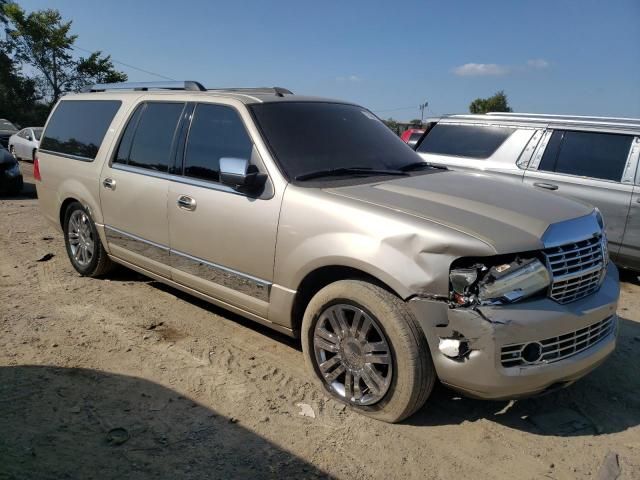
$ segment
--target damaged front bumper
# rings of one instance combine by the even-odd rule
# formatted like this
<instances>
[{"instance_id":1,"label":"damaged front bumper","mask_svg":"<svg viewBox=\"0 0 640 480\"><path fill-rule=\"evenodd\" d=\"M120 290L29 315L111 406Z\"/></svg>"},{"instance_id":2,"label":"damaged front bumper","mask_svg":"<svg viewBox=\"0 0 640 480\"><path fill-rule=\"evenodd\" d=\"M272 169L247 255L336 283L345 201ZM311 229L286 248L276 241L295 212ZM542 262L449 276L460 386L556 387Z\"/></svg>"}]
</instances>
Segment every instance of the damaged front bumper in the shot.
<instances>
[{"instance_id":1,"label":"damaged front bumper","mask_svg":"<svg viewBox=\"0 0 640 480\"><path fill-rule=\"evenodd\" d=\"M436 371L441 382L470 396L488 399L508 399L529 396L560 386L566 386L583 376L603 362L615 349L617 330L616 308L619 294L618 273L616 267L610 264L605 278L599 290L586 298L564 305L547 298L506 305L450 308L448 302L415 296L409 303L427 338Z\"/></svg>"}]
</instances>

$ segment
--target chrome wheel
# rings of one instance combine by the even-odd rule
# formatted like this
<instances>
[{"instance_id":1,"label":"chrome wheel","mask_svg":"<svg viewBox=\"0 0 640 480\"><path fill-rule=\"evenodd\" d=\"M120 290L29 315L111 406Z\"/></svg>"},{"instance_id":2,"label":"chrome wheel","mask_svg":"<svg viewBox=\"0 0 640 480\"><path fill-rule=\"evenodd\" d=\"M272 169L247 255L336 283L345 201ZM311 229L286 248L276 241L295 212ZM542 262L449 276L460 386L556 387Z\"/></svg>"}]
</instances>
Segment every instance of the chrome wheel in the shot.
<instances>
[{"instance_id":1,"label":"chrome wheel","mask_svg":"<svg viewBox=\"0 0 640 480\"><path fill-rule=\"evenodd\" d=\"M360 308L347 304L337 304L329 307L322 312L315 327L313 340L316 365L325 384L336 394L348 402L357 405L373 405L384 397L390 386L393 372L392 363L392 352L380 326L374 318Z\"/></svg>"},{"instance_id":2,"label":"chrome wheel","mask_svg":"<svg viewBox=\"0 0 640 480\"><path fill-rule=\"evenodd\" d=\"M89 218L85 212L81 210L75 210L71 215L68 222L68 239L72 257L75 262L81 267L85 267L89 265L94 255L95 240L92 231Z\"/></svg>"}]
</instances>

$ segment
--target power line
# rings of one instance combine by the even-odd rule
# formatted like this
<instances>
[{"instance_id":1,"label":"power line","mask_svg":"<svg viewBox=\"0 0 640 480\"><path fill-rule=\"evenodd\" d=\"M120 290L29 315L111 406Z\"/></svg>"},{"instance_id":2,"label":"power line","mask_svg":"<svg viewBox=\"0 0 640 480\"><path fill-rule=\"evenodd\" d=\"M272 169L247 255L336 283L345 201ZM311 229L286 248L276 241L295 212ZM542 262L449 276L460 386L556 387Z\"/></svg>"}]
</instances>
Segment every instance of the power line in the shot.
<instances>
[{"instance_id":1,"label":"power line","mask_svg":"<svg viewBox=\"0 0 640 480\"><path fill-rule=\"evenodd\" d=\"M113 62L127 67L147 74L161 78L165 80L176 81L173 78L153 72L137 67L115 59L111 57L110 60ZM95 51L88 50L78 46L73 45L72 48L91 54Z\"/></svg>"},{"instance_id":2,"label":"power line","mask_svg":"<svg viewBox=\"0 0 640 480\"><path fill-rule=\"evenodd\" d=\"M373 110L374 113L380 113L396 111L412 109L415 109L416 107L415 105L411 105L413 106L394 108L390 109L378 110Z\"/></svg>"}]
</instances>

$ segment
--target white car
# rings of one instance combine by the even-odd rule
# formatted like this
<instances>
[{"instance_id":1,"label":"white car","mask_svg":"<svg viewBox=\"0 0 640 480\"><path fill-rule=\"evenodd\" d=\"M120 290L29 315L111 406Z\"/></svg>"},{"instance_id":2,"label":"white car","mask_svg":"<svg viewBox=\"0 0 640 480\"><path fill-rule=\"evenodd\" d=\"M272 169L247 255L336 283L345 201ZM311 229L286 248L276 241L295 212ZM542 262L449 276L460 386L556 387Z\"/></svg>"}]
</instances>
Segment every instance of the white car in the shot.
<instances>
[{"instance_id":1,"label":"white car","mask_svg":"<svg viewBox=\"0 0 640 480\"><path fill-rule=\"evenodd\" d=\"M9 138L9 150L17 159L30 160L34 160L36 151L39 147L40 140L43 129L43 127L28 127L21 130Z\"/></svg>"}]
</instances>

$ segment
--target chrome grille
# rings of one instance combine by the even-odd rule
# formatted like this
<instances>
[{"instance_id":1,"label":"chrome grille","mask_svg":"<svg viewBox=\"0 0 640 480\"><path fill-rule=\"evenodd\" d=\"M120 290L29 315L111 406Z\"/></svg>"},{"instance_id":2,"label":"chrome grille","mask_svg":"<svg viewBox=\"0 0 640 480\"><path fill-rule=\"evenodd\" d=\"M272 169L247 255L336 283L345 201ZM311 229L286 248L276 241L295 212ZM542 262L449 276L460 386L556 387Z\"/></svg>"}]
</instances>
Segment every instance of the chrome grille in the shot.
<instances>
[{"instance_id":1,"label":"chrome grille","mask_svg":"<svg viewBox=\"0 0 640 480\"><path fill-rule=\"evenodd\" d=\"M598 235L581 241L550 248L544 250L548 265L552 274L552 285L550 291L550 297L560 303L569 303L594 293L599 287L603 269L605 265L605 255L603 249L603 244L607 240Z\"/></svg>"},{"instance_id":2,"label":"chrome grille","mask_svg":"<svg viewBox=\"0 0 640 480\"><path fill-rule=\"evenodd\" d=\"M576 331L534 342L503 346L501 350L501 362L504 367L509 367L550 363L559 361L581 352L594 345L608 336L615 329L615 316L612 316ZM530 362L523 358L522 353L527 345L532 343L538 343L541 348L540 350L541 354L538 360Z\"/></svg>"}]
</instances>

